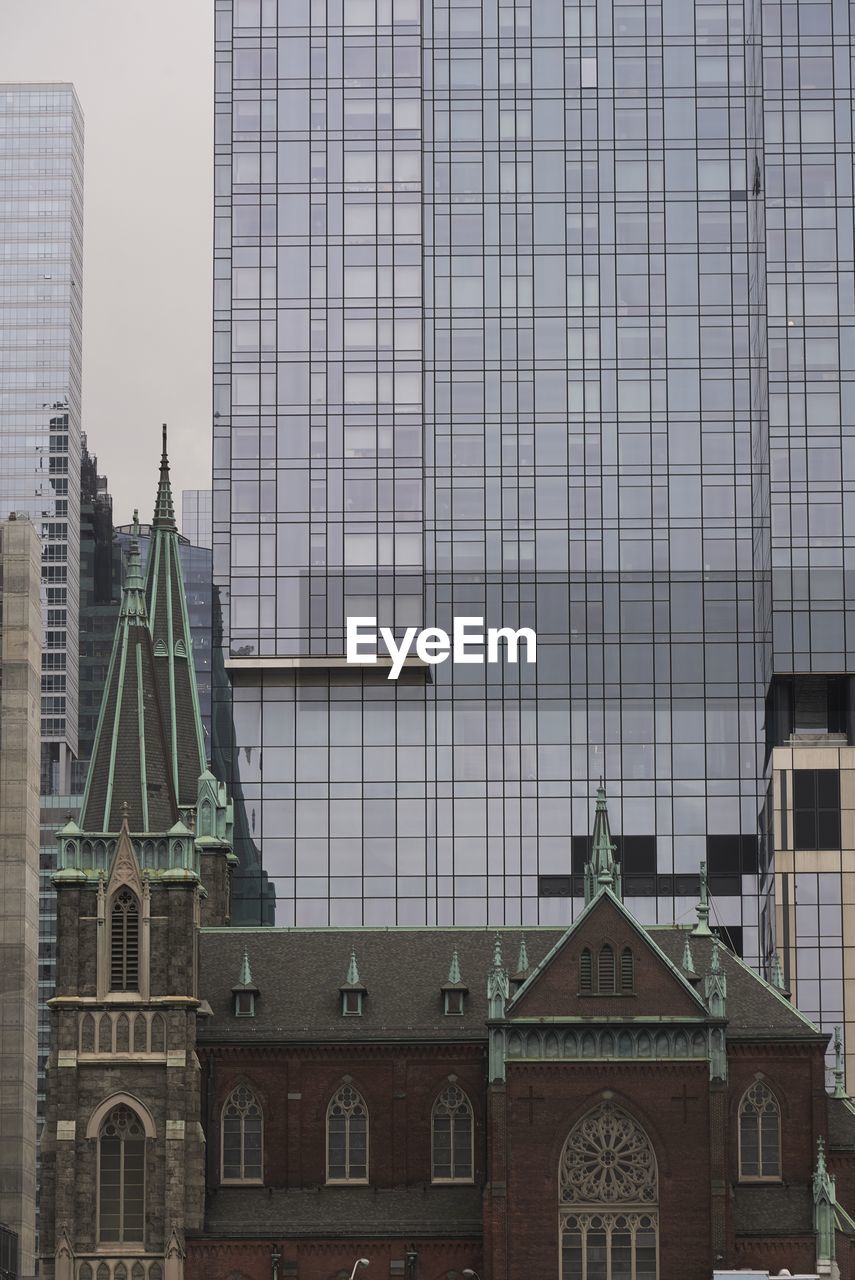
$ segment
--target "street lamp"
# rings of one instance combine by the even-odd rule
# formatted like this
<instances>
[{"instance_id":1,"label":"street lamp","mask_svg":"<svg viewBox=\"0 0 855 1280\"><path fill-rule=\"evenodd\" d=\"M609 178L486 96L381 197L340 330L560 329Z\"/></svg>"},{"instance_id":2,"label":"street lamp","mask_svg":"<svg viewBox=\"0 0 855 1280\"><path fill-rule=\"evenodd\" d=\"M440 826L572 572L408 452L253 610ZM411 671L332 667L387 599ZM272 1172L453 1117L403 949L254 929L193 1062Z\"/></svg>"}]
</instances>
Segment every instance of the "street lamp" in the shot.
<instances>
[{"instance_id":1,"label":"street lamp","mask_svg":"<svg viewBox=\"0 0 855 1280\"><path fill-rule=\"evenodd\" d=\"M355 1261L350 1277L350 1280L354 1280L357 1270L361 1267L367 1267L370 1261L366 1258L360 1258Z\"/></svg>"}]
</instances>

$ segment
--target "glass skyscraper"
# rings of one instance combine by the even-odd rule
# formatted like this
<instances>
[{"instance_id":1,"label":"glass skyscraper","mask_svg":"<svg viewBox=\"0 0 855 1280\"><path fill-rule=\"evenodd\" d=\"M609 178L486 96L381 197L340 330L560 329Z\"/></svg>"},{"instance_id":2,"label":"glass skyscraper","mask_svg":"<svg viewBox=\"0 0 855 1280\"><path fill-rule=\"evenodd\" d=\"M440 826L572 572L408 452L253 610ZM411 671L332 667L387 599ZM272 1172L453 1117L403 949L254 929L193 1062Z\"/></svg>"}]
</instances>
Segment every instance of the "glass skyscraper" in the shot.
<instances>
[{"instance_id":1,"label":"glass skyscraper","mask_svg":"<svg viewBox=\"0 0 855 1280\"><path fill-rule=\"evenodd\" d=\"M850 17L839 0L695 0L533 0L507 4L484 0L216 0L214 556L235 725L232 781L247 805L237 915L282 924L563 923L580 907L593 789L604 778L631 908L645 922L688 916L707 862L716 922L746 957L770 961L779 929L772 755L794 732L786 709L805 704L807 683L832 720L817 732L851 736L852 614L845 607L855 420L851 405L853 298ZM453 615L538 630L537 665L409 667L398 681L344 665L344 619L376 615L381 624L449 627Z\"/></svg>"},{"instance_id":2,"label":"glass skyscraper","mask_svg":"<svg viewBox=\"0 0 855 1280\"><path fill-rule=\"evenodd\" d=\"M186 489L181 491L181 532L195 546L212 548L212 489Z\"/></svg>"},{"instance_id":3,"label":"glass skyscraper","mask_svg":"<svg viewBox=\"0 0 855 1280\"><path fill-rule=\"evenodd\" d=\"M0 84L0 238L4 250L0 265L0 519L15 511L32 520L42 537L45 636L42 660L42 792L67 793L71 787L71 766L78 749L78 664L81 420L83 172L83 116L72 85L46 84Z\"/></svg>"}]
</instances>

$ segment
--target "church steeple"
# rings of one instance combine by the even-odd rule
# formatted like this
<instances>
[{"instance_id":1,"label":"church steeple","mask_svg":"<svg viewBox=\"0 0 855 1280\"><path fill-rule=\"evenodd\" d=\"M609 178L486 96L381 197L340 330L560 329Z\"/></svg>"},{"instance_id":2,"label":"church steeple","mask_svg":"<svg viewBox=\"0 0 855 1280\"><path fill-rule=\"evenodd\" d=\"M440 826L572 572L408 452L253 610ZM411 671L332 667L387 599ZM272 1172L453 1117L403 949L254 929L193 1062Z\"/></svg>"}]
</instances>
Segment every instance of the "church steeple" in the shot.
<instances>
[{"instance_id":1,"label":"church steeple","mask_svg":"<svg viewBox=\"0 0 855 1280\"><path fill-rule=\"evenodd\" d=\"M620 866L615 859L616 847L611 838L605 789L601 780L597 793L595 819L592 840L591 858L585 867L584 874L585 902L589 903L604 888L610 889L618 899L622 898Z\"/></svg>"},{"instance_id":2,"label":"church steeple","mask_svg":"<svg viewBox=\"0 0 855 1280\"><path fill-rule=\"evenodd\" d=\"M163 425L163 447L148 559L145 589L160 697L163 706L168 745L168 758L172 785L182 810L196 805L198 777L206 768L206 753L192 653L192 643L170 479L166 429Z\"/></svg>"},{"instance_id":3,"label":"church steeple","mask_svg":"<svg viewBox=\"0 0 855 1280\"><path fill-rule=\"evenodd\" d=\"M80 824L83 831L94 833L116 833L121 829L125 804L130 828L133 832L168 831L179 818L173 781L166 766L167 744L159 695L140 564L138 519L135 512L134 529L120 611L83 802Z\"/></svg>"}]
</instances>

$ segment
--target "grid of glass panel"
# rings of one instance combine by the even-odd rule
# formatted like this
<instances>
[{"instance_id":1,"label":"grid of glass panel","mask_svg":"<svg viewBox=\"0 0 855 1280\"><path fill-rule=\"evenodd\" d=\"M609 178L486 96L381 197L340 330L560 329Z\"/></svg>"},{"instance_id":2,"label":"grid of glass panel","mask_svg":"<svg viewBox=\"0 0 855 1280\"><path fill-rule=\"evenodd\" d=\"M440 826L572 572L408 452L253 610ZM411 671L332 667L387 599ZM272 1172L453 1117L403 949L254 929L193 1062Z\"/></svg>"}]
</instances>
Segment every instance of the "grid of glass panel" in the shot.
<instances>
[{"instance_id":1,"label":"grid of glass panel","mask_svg":"<svg viewBox=\"0 0 855 1280\"><path fill-rule=\"evenodd\" d=\"M194 489L181 491L181 532L192 544L210 549L212 545L212 489Z\"/></svg>"},{"instance_id":2,"label":"grid of glass panel","mask_svg":"<svg viewBox=\"0 0 855 1280\"><path fill-rule=\"evenodd\" d=\"M42 790L68 789L71 758L77 751L78 681L77 653L80 525L83 137L83 118L73 87L61 84L5 85L0 89L0 289L0 518L15 510L31 518L42 535L45 620L42 687L42 736L46 749Z\"/></svg>"},{"instance_id":3,"label":"grid of glass panel","mask_svg":"<svg viewBox=\"0 0 855 1280\"><path fill-rule=\"evenodd\" d=\"M847 61L833 58L832 2L632 0L422 0L217 0L214 548L234 706L233 784L247 805L240 843L239 914L286 923L564 922L578 903L575 845L589 833L591 791L604 776L634 911L647 921L689 914L702 859L710 864L718 918L749 956L757 956L757 819L763 774L763 696L773 670L845 670L843 485L852 256L851 163L839 154L852 126ZM326 667L283 669L275 659L341 656L345 616L359 612L393 624L448 625L455 614L538 629L538 667L440 666L398 681Z\"/></svg>"}]
</instances>

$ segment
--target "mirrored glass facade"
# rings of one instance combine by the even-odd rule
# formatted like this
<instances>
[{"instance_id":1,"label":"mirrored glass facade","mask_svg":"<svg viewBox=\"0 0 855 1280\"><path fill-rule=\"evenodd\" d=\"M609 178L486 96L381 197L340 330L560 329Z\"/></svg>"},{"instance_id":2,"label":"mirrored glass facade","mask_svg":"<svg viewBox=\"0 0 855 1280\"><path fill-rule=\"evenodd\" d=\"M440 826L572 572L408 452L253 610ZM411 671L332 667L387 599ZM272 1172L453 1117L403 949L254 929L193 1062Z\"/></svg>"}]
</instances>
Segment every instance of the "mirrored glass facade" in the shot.
<instances>
[{"instance_id":1,"label":"mirrored glass facade","mask_svg":"<svg viewBox=\"0 0 855 1280\"><path fill-rule=\"evenodd\" d=\"M211 548L212 544L212 489L184 489L181 494L181 532L190 542L197 546Z\"/></svg>"},{"instance_id":2,"label":"mirrored glass facade","mask_svg":"<svg viewBox=\"0 0 855 1280\"><path fill-rule=\"evenodd\" d=\"M765 699L776 670L848 670L844 641L845 332L850 320L852 165L832 132L851 128L850 83L831 55L831 25L848 50L848 10L827 0L796 3L517 0L216 0L216 138L214 551L235 725L234 778L248 809L238 915L285 924L561 923L579 908L594 787L604 777L632 910L646 922L688 916L707 860L718 921L746 956L759 956L758 818L766 788ZM455 614L538 630L537 667L442 665L401 677L342 669L345 618L356 613L395 625L448 625ZM804 237L795 286L801 316L775 310L789 265L788 235ZM810 611L819 561L838 575L822 597L821 616ZM822 107L819 78L833 74L840 106ZM808 115L808 142L785 142ZM763 144L774 117L782 141Z\"/></svg>"},{"instance_id":3,"label":"mirrored glass facade","mask_svg":"<svg viewBox=\"0 0 855 1280\"><path fill-rule=\"evenodd\" d=\"M83 117L74 89L69 84L0 85L0 308L0 519L15 510L33 520L42 537L45 628L42 679L43 792L69 791L78 733L78 661L77 656L80 518L83 167Z\"/></svg>"}]
</instances>

